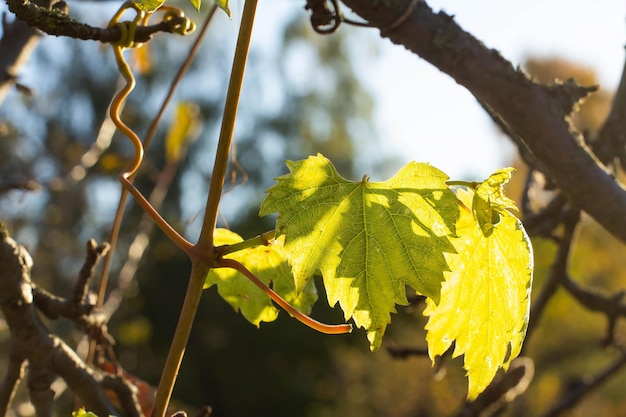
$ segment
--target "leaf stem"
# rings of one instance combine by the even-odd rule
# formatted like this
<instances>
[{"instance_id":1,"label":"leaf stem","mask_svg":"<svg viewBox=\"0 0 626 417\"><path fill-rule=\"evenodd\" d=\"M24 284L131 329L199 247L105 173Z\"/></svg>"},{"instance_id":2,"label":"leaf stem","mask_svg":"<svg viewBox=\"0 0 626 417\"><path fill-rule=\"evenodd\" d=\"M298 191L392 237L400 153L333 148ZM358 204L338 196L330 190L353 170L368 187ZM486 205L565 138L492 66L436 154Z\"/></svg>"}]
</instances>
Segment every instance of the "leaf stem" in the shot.
<instances>
[{"instance_id":1,"label":"leaf stem","mask_svg":"<svg viewBox=\"0 0 626 417\"><path fill-rule=\"evenodd\" d=\"M482 182L477 182L458 180L449 180L451 181L446 181L446 185L451 186L462 186L470 188L475 190Z\"/></svg>"},{"instance_id":2,"label":"leaf stem","mask_svg":"<svg viewBox=\"0 0 626 417\"><path fill-rule=\"evenodd\" d=\"M267 246L274 237L275 235L275 230L269 231L249 239L230 245L224 245L224 250L219 252L223 255L235 252L254 247L261 246Z\"/></svg>"},{"instance_id":3,"label":"leaf stem","mask_svg":"<svg viewBox=\"0 0 626 417\"><path fill-rule=\"evenodd\" d=\"M250 43L256 8L259 0L246 0L244 6L240 29L233 62L220 133L215 160L200 237L196 245L201 252L205 249L213 248L213 235L216 224L219 204L224 183L239 101Z\"/></svg>"},{"instance_id":4,"label":"leaf stem","mask_svg":"<svg viewBox=\"0 0 626 417\"><path fill-rule=\"evenodd\" d=\"M352 332L352 324L329 325L321 323L305 314L299 311L274 291L268 287L242 264L236 260L230 259L220 259L215 266L217 268L225 267L234 269L241 273L259 288L277 304L300 322L317 331L326 334L343 334Z\"/></svg>"}]
</instances>

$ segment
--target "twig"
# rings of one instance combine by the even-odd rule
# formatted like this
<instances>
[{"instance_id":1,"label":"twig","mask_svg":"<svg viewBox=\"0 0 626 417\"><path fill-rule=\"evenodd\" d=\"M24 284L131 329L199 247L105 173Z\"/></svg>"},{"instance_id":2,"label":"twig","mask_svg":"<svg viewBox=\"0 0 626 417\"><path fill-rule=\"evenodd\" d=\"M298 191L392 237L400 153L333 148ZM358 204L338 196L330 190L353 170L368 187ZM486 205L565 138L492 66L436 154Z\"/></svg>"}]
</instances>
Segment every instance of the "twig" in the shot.
<instances>
[{"instance_id":1,"label":"twig","mask_svg":"<svg viewBox=\"0 0 626 417\"><path fill-rule=\"evenodd\" d=\"M528 345L528 341L539 321L548 302L566 279L567 275L567 265L572 246L576 228L579 220L579 211L571 211L568 216L564 221L564 226L565 230L561 239L558 252L556 258L553 263L550 273L539 295L535 300L532 307L526 337L526 342L523 349Z\"/></svg>"},{"instance_id":2,"label":"twig","mask_svg":"<svg viewBox=\"0 0 626 417\"><path fill-rule=\"evenodd\" d=\"M625 290L619 291L614 295L602 293L596 290L582 288L568 276L566 275L562 283L563 287L583 306L592 311L600 312L605 314L607 318L607 335L604 343L607 345L613 344L615 340L614 334L616 322L619 317L626 317L626 303L624 303Z\"/></svg>"},{"instance_id":3,"label":"twig","mask_svg":"<svg viewBox=\"0 0 626 417\"><path fill-rule=\"evenodd\" d=\"M626 352L622 351L619 357L612 364L592 378L587 380L581 381L570 389L557 404L552 407L543 417L555 417L570 409L583 399L587 394L597 388L622 369L626 363Z\"/></svg>"},{"instance_id":4,"label":"twig","mask_svg":"<svg viewBox=\"0 0 626 417\"><path fill-rule=\"evenodd\" d=\"M400 347L388 346L386 349L390 355L394 358L403 359L414 356L428 356L428 348L408 347Z\"/></svg>"},{"instance_id":5,"label":"twig","mask_svg":"<svg viewBox=\"0 0 626 417\"><path fill-rule=\"evenodd\" d=\"M493 382L473 401L465 404L457 415L457 417L478 417L482 415L494 415L517 397L525 392L534 376L534 363L531 358L523 357L517 357L511 364L507 372Z\"/></svg>"},{"instance_id":6,"label":"twig","mask_svg":"<svg viewBox=\"0 0 626 417\"><path fill-rule=\"evenodd\" d=\"M66 14L61 12L40 7L28 0L6 0L10 11L15 14L17 18L38 29L50 35L59 36L65 36L83 40L92 40L104 43L114 43L122 39L122 31L116 26L104 28L94 27L77 21ZM175 17L166 21L162 21L154 25L138 27L134 37L135 43L143 43L149 41L154 34L160 32L174 33L180 25L185 23L185 19L181 17Z\"/></svg>"}]
</instances>

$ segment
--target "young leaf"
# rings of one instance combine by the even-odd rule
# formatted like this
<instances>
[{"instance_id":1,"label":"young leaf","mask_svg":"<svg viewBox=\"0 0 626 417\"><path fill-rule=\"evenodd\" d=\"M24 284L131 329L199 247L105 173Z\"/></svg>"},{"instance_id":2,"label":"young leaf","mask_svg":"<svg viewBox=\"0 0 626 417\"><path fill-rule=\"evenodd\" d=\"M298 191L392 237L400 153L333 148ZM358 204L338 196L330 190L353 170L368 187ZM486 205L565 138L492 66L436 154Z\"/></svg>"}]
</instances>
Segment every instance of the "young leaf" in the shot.
<instances>
[{"instance_id":1,"label":"young leaf","mask_svg":"<svg viewBox=\"0 0 626 417\"><path fill-rule=\"evenodd\" d=\"M302 292L296 293L294 281L284 256L281 239L270 246L258 246L229 254L228 258L235 259L243 264L262 281L269 286L272 282L274 291L280 295L298 310L306 314L310 313L312 306L317 299L317 293L313 281ZM271 302L270 298L244 276L235 270L227 268L218 268L210 271L205 282L205 289L217 283L219 294L236 310L240 310L246 319L258 327L262 321L269 322L275 320L278 315L278 311ZM244 240L235 233L225 229L216 229L214 239L215 245L234 244Z\"/></svg>"},{"instance_id":2,"label":"young leaf","mask_svg":"<svg viewBox=\"0 0 626 417\"><path fill-rule=\"evenodd\" d=\"M427 300L427 307L424 313L429 319L426 327L429 353L432 359L446 352L455 340L454 357L464 354L464 367L467 371L469 380L468 399L474 399L490 384L500 366L507 370L509 364L520 352L528 321L533 264L532 247L520 221L506 210L513 203L501 194L501 186L509 177L511 171L498 171L480 186L474 195L469 191L461 189L456 193L462 203L471 210L461 210L457 228L458 237L452 240L457 250L456 254L445 254L451 271L445 273L446 279L442 285L440 303Z\"/></svg>"},{"instance_id":3,"label":"young leaf","mask_svg":"<svg viewBox=\"0 0 626 417\"><path fill-rule=\"evenodd\" d=\"M357 325L367 330L372 350L377 350L396 304L407 305L405 285L409 285L420 293L438 301L443 273L448 267L443 253L455 251L448 237L453 232L458 212L455 194L446 186L447 175L427 164L410 163L386 182L368 182L366 177L360 182L352 182L341 177L328 159L319 155L302 161L286 162L291 173L277 179L261 206L261 216L278 211L277 234L285 234L285 250L290 262L298 291L304 288L316 271L321 271L330 305L339 303L347 320L352 317Z\"/></svg>"},{"instance_id":4,"label":"young leaf","mask_svg":"<svg viewBox=\"0 0 626 417\"><path fill-rule=\"evenodd\" d=\"M510 209L517 210L517 208L512 200L505 196L503 186L510 178L513 168L506 168L498 170L482 183L475 192L472 207L473 214L482 231L487 235L492 231L494 226L500 221L500 212Z\"/></svg>"}]
</instances>

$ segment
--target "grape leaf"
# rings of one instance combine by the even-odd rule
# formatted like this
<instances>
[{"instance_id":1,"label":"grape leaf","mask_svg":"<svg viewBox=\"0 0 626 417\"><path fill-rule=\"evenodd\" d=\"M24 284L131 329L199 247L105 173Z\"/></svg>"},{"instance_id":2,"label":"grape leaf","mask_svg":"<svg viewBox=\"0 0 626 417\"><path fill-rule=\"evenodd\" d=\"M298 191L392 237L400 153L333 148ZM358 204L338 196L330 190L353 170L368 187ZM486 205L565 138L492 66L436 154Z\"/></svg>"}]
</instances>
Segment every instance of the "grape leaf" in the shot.
<instances>
[{"instance_id":1,"label":"grape leaf","mask_svg":"<svg viewBox=\"0 0 626 417\"><path fill-rule=\"evenodd\" d=\"M518 210L514 202L504 195L503 186L509 179L514 168L507 168L498 170L482 183L475 192L472 207L473 214L480 227L484 234L488 235L492 231L494 226L498 224L500 220L500 213L509 209Z\"/></svg>"},{"instance_id":2,"label":"grape leaf","mask_svg":"<svg viewBox=\"0 0 626 417\"><path fill-rule=\"evenodd\" d=\"M269 246L258 246L229 254L227 257L239 261L268 286L272 283L274 291L301 312L309 314L312 306L317 299L317 293L313 281L302 290L296 293L294 281L287 263L283 254L282 239ZM270 322L276 319L278 315L278 311L271 302L270 298L244 276L235 270L227 268L219 268L210 270L205 282L205 289L217 283L219 295L230 304L236 311L240 310L245 318L258 327L262 321ZM233 244L244 240L235 233L225 229L215 229L214 239L215 245Z\"/></svg>"},{"instance_id":3,"label":"grape leaf","mask_svg":"<svg viewBox=\"0 0 626 417\"><path fill-rule=\"evenodd\" d=\"M452 239L458 253L446 253L451 272L446 272L439 304L427 299L427 307L424 314L430 317L426 326L429 355L433 358L446 352L455 340L454 357L464 354L464 365L469 377L468 399L473 399L487 387L500 367L507 369L511 361L520 353L528 321L533 264L532 247L520 221L505 209L515 207L512 202L502 194L502 186L510 177L510 170L500 170L478 187L475 193L461 188L456 194L463 206L457 225L458 238Z\"/></svg>"},{"instance_id":4,"label":"grape leaf","mask_svg":"<svg viewBox=\"0 0 626 417\"><path fill-rule=\"evenodd\" d=\"M455 195L446 185L447 175L427 164L410 163L386 182L369 182L365 176L361 182L352 182L341 177L329 160L319 154L305 160L287 163L290 173L277 179L277 184L270 188L260 210L261 215L278 212L277 235L285 234L285 251L290 263L298 292L306 285L314 273L321 270L329 304L333 306L339 303L347 320L353 318L355 325L366 328L372 351L378 349L395 304L406 305L406 284L426 296L438 301L444 271L448 269L443 253L455 251L448 237L454 232L458 209Z\"/></svg>"}]
</instances>

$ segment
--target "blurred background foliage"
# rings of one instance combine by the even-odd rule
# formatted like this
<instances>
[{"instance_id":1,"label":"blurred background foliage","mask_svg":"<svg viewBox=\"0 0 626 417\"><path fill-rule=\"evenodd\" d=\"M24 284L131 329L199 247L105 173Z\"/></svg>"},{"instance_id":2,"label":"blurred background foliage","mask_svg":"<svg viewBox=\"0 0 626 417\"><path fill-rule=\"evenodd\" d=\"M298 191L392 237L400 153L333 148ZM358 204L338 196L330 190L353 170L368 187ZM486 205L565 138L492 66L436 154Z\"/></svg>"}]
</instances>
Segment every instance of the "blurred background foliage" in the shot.
<instances>
[{"instance_id":1,"label":"blurred background foliage","mask_svg":"<svg viewBox=\"0 0 626 417\"><path fill-rule=\"evenodd\" d=\"M425 348L421 302L399 308L381 350L372 354L361 330L345 336L325 336L314 332L282 313L278 320L255 329L210 289L204 295L174 394L177 402L191 411L210 404L215 416L396 417L452 415L463 404L467 384L460 359L448 360L437 374L426 356L393 358L386 347ZM9 225L15 238L28 246L35 261L33 276L38 285L65 296L82 263L86 239L106 240L119 195L117 173L127 163L131 148L118 134L93 166L81 170L81 160L99 136L108 136L100 129L118 81L111 51L93 43L46 37L25 69L25 81L34 92L31 97L14 91L0 107L0 184L36 181L41 187L36 193L16 190L0 193L0 215ZM236 161L221 211L220 223L247 238L273 228L273 218L258 218L258 206L274 177L285 173L284 159L301 159L319 151L331 159L345 177L359 179L365 171L383 178L401 167L362 150L383 146L370 119L375 100L355 74L355 49L376 56L376 45L365 45L359 31L342 31L328 38L314 34L303 11L285 24L278 47L252 49L236 132ZM159 232L154 232L134 280L124 289L124 297L109 326L117 341L116 353L127 371L153 384L157 384L183 299L189 267L186 257ZM195 238L208 184L233 48L221 21L213 30L174 100L194 104L192 136L196 138L182 158L161 213L191 239ZM527 394L514 401L504 416L540 416L568 387L605 366L613 354L602 347L606 324L604 318L585 310L561 291L551 301L538 329L527 342L526 354L535 361L536 374ZM145 132L191 40L158 35L147 47L132 54L139 82L122 115L137 132ZM584 223L572 261L571 273L579 283L609 291L620 290L625 280L624 247L589 220ZM570 416L626 415L626 375L621 374L587 397ZM552 57L528 59L525 69L542 82L575 77L583 84L595 84L594 73L582 66ZM147 195L166 162L164 139L176 110L170 109L138 177L137 186ZM606 116L612 94L602 90L584 103L574 121L585 132L596 132ZM141 212L132 204L127 211L113 267L113 287L137 230ZM554 243L536 239L535 293L541 288L555 253ZM325 322L342 322L342 314L326 306L320 285L320 299L312 315ZM520 198L526 168L517 161L518 171L508 193ZM57 332L76 344L81 338L65 323L48 323ZM73 9L79 19L93 20L95 7L111 8L98 4ZM8 329L0 326L0 350L7 352ZM63 414L74 407L71 397L62 394ZM13 413L27 416L33 410L16 405Z\"/></svg>"}]
</instances>

